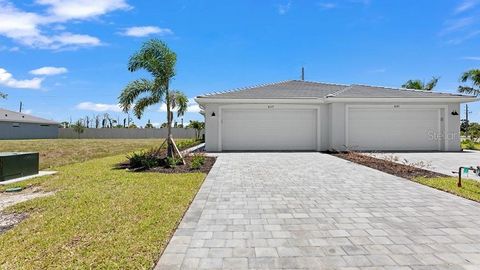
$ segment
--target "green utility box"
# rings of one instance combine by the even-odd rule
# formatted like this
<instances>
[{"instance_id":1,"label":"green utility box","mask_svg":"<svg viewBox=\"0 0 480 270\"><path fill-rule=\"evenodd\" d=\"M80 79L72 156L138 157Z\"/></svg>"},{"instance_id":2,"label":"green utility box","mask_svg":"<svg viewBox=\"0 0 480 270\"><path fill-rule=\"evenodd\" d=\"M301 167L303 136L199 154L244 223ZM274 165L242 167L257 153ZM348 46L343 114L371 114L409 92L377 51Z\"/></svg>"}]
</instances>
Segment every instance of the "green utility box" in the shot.
<instances>
[{"instance_id":1,"label":"green utility box","mask_svg":"<svg viewBox=\"0 0 480 270\"><path fill-rule=\"evenodd\" d=\"M4 181L21 177L38 174L39 170L39 153L29 152L21 152L23 153L15 152L0 152L0 181Z\"/></svg>"}]
</instances>

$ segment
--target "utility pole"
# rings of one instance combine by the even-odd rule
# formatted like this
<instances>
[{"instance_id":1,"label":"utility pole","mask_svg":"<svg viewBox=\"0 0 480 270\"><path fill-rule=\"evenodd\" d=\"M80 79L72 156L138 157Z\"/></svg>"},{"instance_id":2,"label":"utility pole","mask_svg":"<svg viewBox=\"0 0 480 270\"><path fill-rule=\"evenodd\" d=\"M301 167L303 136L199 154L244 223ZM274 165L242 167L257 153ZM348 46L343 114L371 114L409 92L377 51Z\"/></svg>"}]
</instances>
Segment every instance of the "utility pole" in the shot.
<instances>
[{"instance_id":1,"label":"utility pole","mask_svg":"<svg viewBox=\"0 0 480 270\"><path fill-rule=\"evenodd\" d=\"M301 74L301 80L304 81L305 79L305 71L303 66L302 65Z\"/></svg>"},{"instance_id":2,"label":"utility pole","mask_svg":"<svg viewBox=\"0 0 480 270\"><path fill-rule=\"evenodd\" d=\"M21 101L20 103L19 110L20 114L22 111L22 107L23 105Z\"/></svg>"},{"instance_id":3,"label":"utility pole","mask_svg":"<svg viewBox=\"0 0 480 270\"><path fill-rule=\"evenodd\" d=\"M467 140L469 136L469 113L471 113L468 108L468 104L465 104L465 110L466 116L465 120L466 124L466 131L465 133Z\"/></svg>"}]
</instances>

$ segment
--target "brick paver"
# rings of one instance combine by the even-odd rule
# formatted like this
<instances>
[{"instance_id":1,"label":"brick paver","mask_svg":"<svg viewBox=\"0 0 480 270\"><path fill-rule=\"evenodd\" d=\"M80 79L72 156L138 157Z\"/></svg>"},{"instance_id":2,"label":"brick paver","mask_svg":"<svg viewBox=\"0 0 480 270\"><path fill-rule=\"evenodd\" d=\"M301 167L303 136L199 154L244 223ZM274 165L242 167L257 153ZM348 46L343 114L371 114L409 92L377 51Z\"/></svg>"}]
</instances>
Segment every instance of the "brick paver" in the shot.
<instances>
[{"instance_id":1,"label":"brick paver","mask_svg":"<svg viewBox=\"0 0 480 270\"><path fill-rule=\"evenodd\" d=\"M480 204L468 200L324 154L316 153L221 153L207 178L160 259L155 269L403 269L480 269Z\"/></svg>"}]
</instances>

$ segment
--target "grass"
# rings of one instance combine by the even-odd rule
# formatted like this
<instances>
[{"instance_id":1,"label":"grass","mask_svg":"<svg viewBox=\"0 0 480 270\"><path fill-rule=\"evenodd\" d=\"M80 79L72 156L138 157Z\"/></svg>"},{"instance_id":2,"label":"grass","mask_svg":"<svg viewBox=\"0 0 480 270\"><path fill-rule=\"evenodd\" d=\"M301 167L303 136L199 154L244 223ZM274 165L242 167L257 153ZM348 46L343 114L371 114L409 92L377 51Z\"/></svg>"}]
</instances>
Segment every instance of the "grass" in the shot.
<instances>
[{"instance_id":1,"label":"grass","mask_svg":"<svg viewBox=\"0 0 480 270\"><path fill-rule=\"evenodd\" d=\"M16 151L19 152L40 152L40 168L45 169L86 161L95 158L110 156L151 147L160 146L164 139L47 139L43 140L0 140L0 152ZM180 143L182 140L178 140Z\"/></svg>"},{"instance_id":2,"label":"grass","mask_svg":"<svg viewBox=\"0 0 480 270\"><path fill-rule=\"evenodd\" d=\"M112 169L113 165L124 160L126 155L117 155L64 166L56 168L59 172L57 175L40 178L42 189L47 190L57 190L55 195L24 202L7 209L10 212L29 212L30 216L16 227L0 236L0 269L149 269L153 267L175 228L206 176L202 173L184 174L133 173ZM141 148L147 145L131 143ZM83 160L83 157L71 158ZM58 164L53 161L48 164ZM126 140L119 140L116 144Z\"/></svg>"},{"instance_id":3,"label":"grass","mask_svg":"<svg viewBox=\"0 0 480 270\"><path fill-rule=\"evenodd\" d=\"M480 143L477 142L465 141L466 140L462 141L461 146L462 149L476 150L480 150Z\"/></svg>"},{"instance_id":4,"label":"grass","mask_svg":"<svg viewBox=\"0 0 480 270\"><path fill-rule=\"evenodd\" d=\"M480 202L480 182L474 180L466 179L462 179L462 188L457 187L458 178L452 177L444 177L432 178L418 177L414 179L414 180L422 184L444 191L472 200Z\"/></svg>"}]
</instances>

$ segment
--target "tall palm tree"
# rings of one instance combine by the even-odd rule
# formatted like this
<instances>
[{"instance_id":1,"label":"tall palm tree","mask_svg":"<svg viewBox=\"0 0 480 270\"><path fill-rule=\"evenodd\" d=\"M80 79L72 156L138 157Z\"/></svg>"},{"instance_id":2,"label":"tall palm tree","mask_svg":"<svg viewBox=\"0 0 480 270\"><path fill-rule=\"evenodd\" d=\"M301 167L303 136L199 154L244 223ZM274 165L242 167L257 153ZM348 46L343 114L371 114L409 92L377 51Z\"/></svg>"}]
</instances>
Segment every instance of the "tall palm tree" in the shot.
<instances>
[{"instance_id":1,"label":"tall palm tree","mask_svg":"<svg viewBox=\"0 0 480 270\"><path fill-rule=\"evenodd\" d=\"M175 75L176 54L163 42L155 38L144 43L140 50L135 53L129 58L128 69L131 73L140 70L144 70L152 74L153 79L147 79L143 78L132 81L124 88L119 98L120 105L124 112L128 112L133 105L133 111L136 117L140 119L145 109L152 105L164 102L166 104L167 116L167 157L173 157L175 151L180 155L172 137L171 130L173 118L172 110L177 110L177 115L180 116L186 112L188 105L188 99L182 92L169 89L170 81Z\"/></svg>"},{"instance_id":2,"label":"tall palm tree","mask_svg":"<svg viewBox=\"0 0 480 270\"><path fill-rule=\"evenodd\" d=\"M437 84L439 79L439 77L434 77L427 83L426 83L420 80L408 80L404 85L403 83L402 88L412 89L419 90L431 91Z\"/></svg>"},{"instance_id":3,"label":"tall palm tree","mask_svg":"<svg viewBox=\"0 0 480 270\"><path fill-rule=\"evenodd\" d=\"M477 96L480 94L480 69L473 69L463 73L460 78L460 81L466 83L467 81L471 81L472 86L459 86L457 90L461 93L471 94Z\"/></svg>"}]
</instances>

